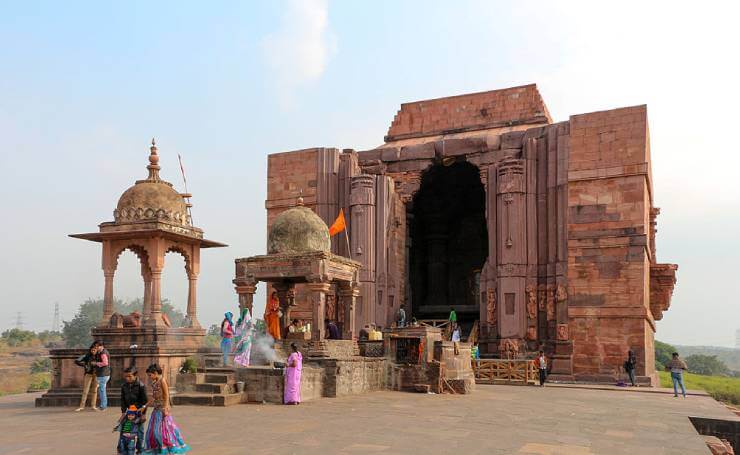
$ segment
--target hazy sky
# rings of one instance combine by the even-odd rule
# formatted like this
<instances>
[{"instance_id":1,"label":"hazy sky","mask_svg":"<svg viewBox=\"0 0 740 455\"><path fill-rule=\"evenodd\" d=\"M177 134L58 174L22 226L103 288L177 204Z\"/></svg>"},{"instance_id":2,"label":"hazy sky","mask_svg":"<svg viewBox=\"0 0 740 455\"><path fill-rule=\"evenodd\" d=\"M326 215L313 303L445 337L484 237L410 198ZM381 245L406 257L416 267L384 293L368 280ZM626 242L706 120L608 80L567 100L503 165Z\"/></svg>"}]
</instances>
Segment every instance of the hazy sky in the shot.
<instances>
[{"instance_id":1,"label":"hazy sky","mask_svg":"<svg viewBox=\"0 0 740 455\"><path fill-rule=\"evenodd\" d=\"M50 329L55 301L59 303L63 319L71 319L78 305L87 297L101 297L103 289L99 244L68 238L68 233L95 232L99 222L110 221L120 193L146 174L149 139L157 136L163 176L182 190L176 153L183 155L194 205L193 218L209 238L230 244L229 248L203 251L199 291L200 322L217 323L224 310L236 306L233 259L265 252L266 155L315 145L362 149L379 145L400 103L536 82L555 120L567 120L568 115L637 104L648 104L656 206L661 207L657 243L658 261L679 263L678 282L670 309L658 324L657 338L679 344L734 345L734 332L740 325L740 302L734 286L740 279L740 177L740 142L734 137L740 101L738 2L569 2L297 1L280 2L0 2L0 234L4 241L0 263L0 329L11 327L20 311L28 329ZM164 274L163 295L184 308L187 285L181 257L169 254ZM142 289L136 257L129 253L122 256L115 282L116 297L137 298Z\"/></svg>"}]
</instances>

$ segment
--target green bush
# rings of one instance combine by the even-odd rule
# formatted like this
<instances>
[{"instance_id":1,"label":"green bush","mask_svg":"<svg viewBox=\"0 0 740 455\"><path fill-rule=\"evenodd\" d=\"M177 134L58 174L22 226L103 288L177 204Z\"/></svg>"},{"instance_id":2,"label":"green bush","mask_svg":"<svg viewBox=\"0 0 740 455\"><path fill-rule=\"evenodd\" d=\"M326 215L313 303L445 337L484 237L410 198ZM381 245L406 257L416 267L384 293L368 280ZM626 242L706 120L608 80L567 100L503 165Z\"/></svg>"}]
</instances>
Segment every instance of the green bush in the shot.
<instances>
[{"instance_id":1,"label":"green bush","mask_svg":"<svg viewBox=\"0 0 740 455\"><path fill-rule=\"evenodd\" d=\"M196 373L197 371L197 362L195 358L192 357L188 357L183 363L180 369L180 373Z\"/></svg>"},{"instance_id":2,"label":"green bush","mask_svg":"<svg viewBox=\"0 0 740 455\"><path fill-rule=\"evenodd\" d=\"M4 331L1 336L1 337L6 344L11 347L26 346L30 344L36 337L35 333L31 331L24 330L15 328Z\"/></svg>"},{"instance_id":3,"label":"green bush","mask_svg":"<svg viewBox=\"0 0 740 455\"><path fill-rule=\"evenodd\" d=\"M30 370L31 374L49 372L51 371L51 360L47 357L37 358L31 365Z\"/></svg>"},{"instance_id":4,"label":"green bush","mask_svg":"<svg viewBox=\"0 0 740 455\"><path fill-rule=\"evenodd\" d=\"M30 382L28 388L29 391L41 391L46 390L50 388L50 373L36 373L31 376Z\"/></svg>"}]
</instances>

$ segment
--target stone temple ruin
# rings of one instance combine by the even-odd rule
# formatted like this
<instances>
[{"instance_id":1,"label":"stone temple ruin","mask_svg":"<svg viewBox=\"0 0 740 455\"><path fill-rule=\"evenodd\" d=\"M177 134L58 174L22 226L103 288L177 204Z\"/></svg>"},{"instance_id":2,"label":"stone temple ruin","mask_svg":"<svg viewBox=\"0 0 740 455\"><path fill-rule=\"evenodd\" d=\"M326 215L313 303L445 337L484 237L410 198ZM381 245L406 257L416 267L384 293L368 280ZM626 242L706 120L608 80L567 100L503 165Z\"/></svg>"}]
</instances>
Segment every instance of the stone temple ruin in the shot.
<instances>
[{"instance_id":1,"label":"stone temple ruin","mask_svg":"<svg viewBox=\"0 0 740 455\"><path fill-rule=\"evenodd\" d=\"M474 365L481 381L496 382L496 370L485 371L470 360L471 345L478 344L483 359L505 359L509 375L531 380L534 353L543 348L551 361L551 380L612 382L619 378L627 350L636 351L638 380L644 384L657 385L653 347L656 322L669 307L678 266L656 262L656 208L654 204L646 105L571 116L554 123L535 85L402 104L381 146L368 150L314 148L268 155L267 202L268 254L236 259L234 281L240 308L252 310L257 283L266 282L278 294L284 329L294 318L311 324L311 334L292 333L274 346L279 357L293 341L304 351L303 400L384 389L466 393L475 388ZM133 362L141 368L153 360L164 364L175 391L174 402L223 405L249 401L282 402L282 365L254 354L251 368L216 368L217 353L200 345L204 332L197 320L195 293L201 248L226 246L203 238L203 232L191 225L188 199L159 178L157 148L152 146L148 177L124 192L114 213L115 221L100 224L100 232L72 236L102 243L105 284L105 315L93 335L106 341L116 371ZM190 287L187 310L189 327L172 329L162 316L159 286L164 254L170 250L184 255ZM144 288L144 314L120 315L113 313L113 281L118 255L128 248L141 259ZM82 350L52 350L53 387L36 405L76 405L83 377L73 362ZM461 343L450 342L445 321L453 308L464 335ZM331 238L327 228L341 211L347 216L347 229ZM201 368L192 375L176 373L187 357L196 357ZM383 340L357 339L370 326L382 328ZM342 339L325 339L325 320L338 325ZM401 307L410 326L395 327ZM523 362L518 374L514 363Z\"/></svg>"}]
</instances>

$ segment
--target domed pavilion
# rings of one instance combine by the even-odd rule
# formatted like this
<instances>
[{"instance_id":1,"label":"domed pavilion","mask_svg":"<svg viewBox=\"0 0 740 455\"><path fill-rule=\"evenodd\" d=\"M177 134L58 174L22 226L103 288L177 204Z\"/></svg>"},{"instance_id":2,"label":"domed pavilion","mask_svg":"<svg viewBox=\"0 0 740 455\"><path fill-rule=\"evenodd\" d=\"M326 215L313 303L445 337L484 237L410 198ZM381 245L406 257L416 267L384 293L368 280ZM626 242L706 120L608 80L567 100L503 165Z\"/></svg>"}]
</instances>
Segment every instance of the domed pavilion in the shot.
<instances>
[{"instance_id":1,"label":"domed pavilion","mask_svg":"<svg viewBox=\"0 0 740 455\"><path fill-rule=\"evenodd\" d=\"M150 151L147 179L137 181L120 196L117 206L113 213L114 221L100 223L98 233L72 234L71 237L100 242L103 248L102 260L105 282L103 318L100 327L107 327L114 312L113 303L113 281L120 255L126 250L132 251L140 260L142 277L144 285L143 327L162 327L167 325L161 313L161 276L165 263L164 259L167 252L177 252L183 256L189 285L187 308L188 325L192 328L200 328L196 313L196 287L200 266L200 248L225 247L225 244L204 239L202 230L192 225L190 195L186 193L179 193L170 182L162 180L159 175L160 170L158 150L153 139Z\"/></svg>"},{"instance_id":2,"label":"domed pavilion","mask_svg":"<svg viewBox=\"0 0 740 455\"><path fill-rule=\"evenodd\" d=\"M158 151L153 139L150 151L147 178L136 182L121 195L113 214L114 221L100 223L99 232L69 235L72 237L102 243L102 266L105 280L103 318L92 331L94 339L103 341L110 354L110 364L114 372L109 387L109 400L111 404L118 403L122 370L134 364L141 373L152 363L161 364L171 386L176 389L179 370L184 360L197 355L202 346L205 330L201 328L197 316L196 284L200 268L200 248L225 247L225 244L204 239L203 231L192 224L190 194L177 192L172 184L161 179ZM79 404L84 371L73 363L86 350L82 349L54 349L49 352L53 371L51 389L36 401L37 406L66 406ZM161 278L167 252L176 252L184 257L188 282L187 323L185 327L172 327L162 311L161 298ZM132 251L139 259L143 284L143 312L124 315L115 312L113 282L120 255L127 250Z\"/></svg>"},{"instance_id":3,"label":"domed pavilion","mask_svg":"<svg viewBox=\"0 0 740 455\"><path fill-rule=\"evenodd\" d=\"M311 307L311 340L316 344L324 341L326 297L333 284L337 285L339 297L344 306L343 336L344 341L356 339L355 318L355 299L359 295L358 280L359 262L331 253L331 243L327 224L312 210L303 205L303 199L299 197L296 206L288 209L277 216L273 222L268 235L268 255L236 259L236 277L234 281L239 298L240 308L249 308L251 313L256 285L260 281L270 283L277 293L282 313L281 328L287 327L291 320L290 311L295 304L295 284L306 284Z\"/></svg>"}]
</instances>

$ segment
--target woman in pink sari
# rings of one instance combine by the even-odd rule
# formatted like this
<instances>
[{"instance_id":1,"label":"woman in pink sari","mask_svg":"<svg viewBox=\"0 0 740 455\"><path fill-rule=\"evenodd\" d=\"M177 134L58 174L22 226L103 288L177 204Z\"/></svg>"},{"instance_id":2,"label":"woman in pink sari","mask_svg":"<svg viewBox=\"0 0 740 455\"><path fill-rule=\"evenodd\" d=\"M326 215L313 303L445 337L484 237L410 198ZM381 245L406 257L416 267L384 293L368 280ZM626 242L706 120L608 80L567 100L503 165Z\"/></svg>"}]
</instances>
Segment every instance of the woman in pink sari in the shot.
<instances>
[{"instance_id":1,"label":"woman in pink sari","mask_svg":"<svg viewBox=\"0 0 740 455\"><path fill-rule=\"evenodd\" d=\"M296 344L292 342L291 346L292 352L288 358L285 373L284 396L284 404L289 405L298 405L300 402L300 389L302 366L302 354L300 353Z\"/></svg>"}]
</instances>

